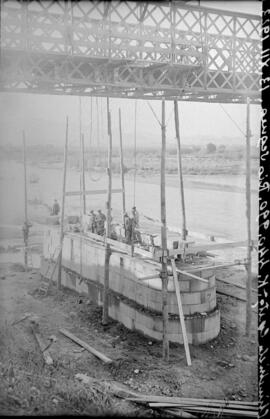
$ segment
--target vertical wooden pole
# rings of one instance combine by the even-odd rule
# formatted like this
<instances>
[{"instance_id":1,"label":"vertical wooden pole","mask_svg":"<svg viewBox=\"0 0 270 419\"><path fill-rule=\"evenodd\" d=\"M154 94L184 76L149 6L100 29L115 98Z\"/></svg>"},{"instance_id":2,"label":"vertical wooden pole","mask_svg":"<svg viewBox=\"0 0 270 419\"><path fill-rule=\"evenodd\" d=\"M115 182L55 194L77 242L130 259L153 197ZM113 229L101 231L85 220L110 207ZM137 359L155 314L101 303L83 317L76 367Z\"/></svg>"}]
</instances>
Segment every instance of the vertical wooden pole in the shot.
<instances>
[{"instance_id":1,"label":"vertical wooden pole","mask_svg":"<svg viewBox=\"0 0 270 419\"><path fill-rule=\"evenodd\" d=\"M120 169L121 173L122 191L122 211L123 225L124 223L124 215L126 210L125 197L125 191L124 172L123 153L122 136L121 117L121 110L119 107L119 123L120 141Z\"/></svg>"},{"instance_id":2,"label":"vertical wooden pole","mask_svg":"<svg viewBox=\"0 0 270 419\"><path fill-rule=\"evenodd\" d=\"M26 153L26 147L25 132L23 129L23 152L24 172L24 222L24 230L23 228L24 234L24 247L25 245L24 252L24 262L26 269L28 265L28 248L27 250L28 244L28 220L27 193L27 174Z\"/></svg>"},{"instance_id":3,"label":"vertical wooden pole","mask_svg":"<svg viewBox=\"0 0 270 419\"><path fill-rule=\"evenodd\" d=\"M171 259L172 270L173 274L175 288L178 306L179 311L179 315L181 326L184 344L185 351L186 355L187 365L190 366L191 364L191 360L188 341L185 324L182 303L180 294L180 290L177 273L176 268L175 260Z\"/></svg>"},{"instance_id":4,"label":"vertical wooden pole","mask_svg":"<svg viewBox=\"0 0 270 419\"><path fill-rule=\"evenodd\" d=\"M109 267L111 251L110 246L107 242L106 238L110 238L111 232L111 206L112 184L111 170L112 164L112 141L111 120L111 116L109 108L109 99L107 96L107 109L108 131L108 141L109 139L108 148L108 166L107 170L108 176L107 202L107 208L106 228L105 251L105 260L104 283L103 308L102 324L106 325L108 322L108 304L109 282Z\"/></svg>"},{"instance_id":5,"label":"vertical wooden pole","mask_svg":"<svg viewBox=\"0 0 270 419\"><path fill-rule=\"evenodd\" d=\"M84 134L81 134L81 162L82 180L82 185L83 203L83 213L85 216L86 212L86 203L85 184L85 157L84 138Z\"/></svg>"},{"instance_id":6,"label":"vertical wooden pole","mask_svg":"<svg viewBox=\"0 0 270 419\"><path fill-rule=\"evenodd\" d=\"M62 251L64 235L64 222L65 206L66 184L67 159L68 151L68 117L66 117L66 135L65 139L64 156L63 180L62 185L62 197L61 210L60 231L60 245L58 263L58 271L57 286L60 291L61 287L61 278L62 256Z\"/></svg>"},{"instance_id":7,"label":"vertical wooden pole","mask_svg":"<svg viewBox=\"0 0 270 419\"><path fill-rule=\"evenodd\" d=\"M166 152L166 137L165 114L165 100L166 99L162 98L162 123L161 127L162 131L162 138L161 161L161 180L160 185L161 207L161 243L163 252L161 272L162 288L162 301L163 323L163 359L167 361L169 360L169 352L168 329L168 316L167 293L168 280L167 267L167 237L166 214L166 205L165 182L165 174Z\"/></svg>"},{"instance_id":8,"label":"vertical wooden pole","mask_svg":"<svg viewBox=\"0 0 270 419\"><path fill-rule=\"evenodd\" d=\"M250 333L251 323L251 314L252 316L251 307L251 290L252 286L251 257L251 202L250 179L250 139L251 135L250 128L250 100L251 99L247 98L247 104L246 127L246 206L247 228L247 258L246 269L247 273L246 292L246 334L248 337Z\"/></svg>"},{"instance_id":9,"label":"vertical wooden pole","mask_svg":"<svg viewBox=\"0 0 270 419\"><path fill-rule=\"evenodd\" d=\"M176 99L174 102L175 125L175 126L177 145L178 169L179 178L180 186L180 191L182 214L182 237L185 241L187 232L186 227L186 215L185 210L184 189L183 180L182 165L181 146L180 141L179 124L178 103Z\"/></svg>"}]
</instances>

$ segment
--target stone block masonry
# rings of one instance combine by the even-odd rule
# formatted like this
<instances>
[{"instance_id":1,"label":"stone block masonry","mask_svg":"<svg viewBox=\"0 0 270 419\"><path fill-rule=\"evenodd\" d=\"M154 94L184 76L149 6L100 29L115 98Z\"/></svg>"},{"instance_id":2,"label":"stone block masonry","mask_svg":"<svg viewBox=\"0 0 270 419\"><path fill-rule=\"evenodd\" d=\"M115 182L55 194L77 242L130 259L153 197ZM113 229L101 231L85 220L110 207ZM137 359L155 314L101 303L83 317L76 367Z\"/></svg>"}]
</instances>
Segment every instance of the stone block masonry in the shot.
<instances>
[{"instance_id":1,"label":"stone block masonry","mask_svg":"<svg viewBox=\"0 0 270 419\"><path fill-rule=\"evenodd\" d=\"M162 340L162 304L161 281L154 265L143 260L122 254L113 253L110 262L110 277L109 316L113 319L118 321L131 330L136 330L153 339ZM80 243L80 235L76 237L66 235L64 240L62 266L62 285L83 295L87 295L90 300L98 305L102 305L105 250L103 246L93 242L82 240L82 247ZM188 339L190 344L197 344L204 343L216 337L220 330L220 313L216 303L216 294L215 277L213 271L210 269L206 271L202 271L204 278L208 279L208 284L186 276L182 274L178 274ZM172 277L169 277L168 292L169 325L168 336L170 341L174 342L183 343L183 338L179 319L177 301ZM47 232L44 237L43 256L41 266L41 274L48 277L47 268L49 261L53 254L53 249L58 243L57 234L51 226L52 234ZM147 280L141 280L138 278L154 274L158 277ZM57 281L57 270L54 274L53 281ZM82 257L79 253L82 249ZM81 281L80 271L83 277Z\"/></svg>"}]
</instances>

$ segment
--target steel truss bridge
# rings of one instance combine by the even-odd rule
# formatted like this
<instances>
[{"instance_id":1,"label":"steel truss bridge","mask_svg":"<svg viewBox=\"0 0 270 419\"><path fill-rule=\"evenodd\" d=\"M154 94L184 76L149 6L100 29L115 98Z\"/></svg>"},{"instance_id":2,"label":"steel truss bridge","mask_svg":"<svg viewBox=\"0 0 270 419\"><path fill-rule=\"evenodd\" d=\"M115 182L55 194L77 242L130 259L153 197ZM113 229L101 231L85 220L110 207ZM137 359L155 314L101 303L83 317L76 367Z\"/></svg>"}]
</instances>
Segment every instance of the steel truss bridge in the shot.
<instances>
[{"instance_id":1,"label":"steel truss bridge","mask_svg":"<svg viewBox=\"0 0 270 419\"><path fill-rule=\"evenodd\" d=\"M244 103L248 95L252 103L260 103L261 57L261 20L259 16L230 12L190 5L182 1L147 2L125 1L21 1L10 0L1 2L1 42L0 91L118 97L125 98L158 99L162 97L190 101Z\"/></svg>"}]
</instances>

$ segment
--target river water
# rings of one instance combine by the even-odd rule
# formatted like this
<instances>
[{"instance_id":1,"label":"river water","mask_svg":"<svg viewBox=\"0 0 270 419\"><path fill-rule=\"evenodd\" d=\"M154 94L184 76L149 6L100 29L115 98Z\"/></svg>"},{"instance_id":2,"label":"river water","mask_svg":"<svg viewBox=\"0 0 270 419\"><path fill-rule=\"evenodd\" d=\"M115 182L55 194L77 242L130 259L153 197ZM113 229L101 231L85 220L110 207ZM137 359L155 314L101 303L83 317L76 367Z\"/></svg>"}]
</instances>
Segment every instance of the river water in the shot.
<instances>
[{"instance_id":1,"label":"river water","mask_svg":"<svg viewBox=\"0 0 270 419\"><path fill-rule=\"evenodd\" d=\"M211 176L207 181L204 177L204 186L194 188L189 181L185 189L185 196L187 227L190 232L196 232L237 241L246 240L246 224L245 193L225 190L222 185L239 185L244 186L243 177L218 176L215 183L220 183L220 188L216 190L208 189L207 182L213 183L215 176ZM1 195L0 212L0 225L21 226L24 218L24 198L23 165L9 160L0 166L0 191ZM135 195L135 204L140 214L156 219L160 219L160 186L156 183L149 183L138 176L137 177L134 195L134 183L132 178L126 179L126 196L127 210L129 211L133 204ZM55 197L61 204L62 181L62 170L45 168L29 167L28 174L34 173L39 176L39 183L28 183L28 200L36 199L51 206ZM169 226L181 228L180 194L176 182L174 186L166 186L167 221ZM42 222L49 213L48 209L43 206L29 205L28 209L30 221ZM256 218L258 214L258 199L256 193L251 193L251 202L252 238L257 239L257 225ZM100 208L105 211L106 195L87 195L87 209L96 209ZM68 170L67 179L67 191L80 190L80 176L76 170ZM86 190L107 189L107 179L105 175L97 181L92 181L90 175L86 173ZM66 214L80 213L80 197L66 197ZM112 195L112 214L115 220L120 220L120 212L122 207L121 194ZM117 176L113 181L113 188L120 188L120 180Z\"/></svg>"}]
</instances>

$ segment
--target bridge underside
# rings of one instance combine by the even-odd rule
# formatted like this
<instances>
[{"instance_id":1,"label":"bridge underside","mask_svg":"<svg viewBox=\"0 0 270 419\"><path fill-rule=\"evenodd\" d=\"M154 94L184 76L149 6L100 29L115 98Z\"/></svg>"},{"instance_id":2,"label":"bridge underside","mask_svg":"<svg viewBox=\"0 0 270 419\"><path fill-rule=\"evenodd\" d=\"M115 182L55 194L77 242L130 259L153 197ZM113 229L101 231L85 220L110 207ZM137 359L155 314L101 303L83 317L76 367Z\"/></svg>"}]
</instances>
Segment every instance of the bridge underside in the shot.
<instances>
[{"instance_id":1,"label":"bridge underside","mask_svg":"<svg viewBox=\"0 0 270 419\"><path fill-rule=\"evenodd\" d=\"M208 73L207 78L208 88L204 87L200 81L201 68L196 66L177 64L160 64L127 60L119 60L103 58L75 57L52 54L26 54L20 51L16 52L2 52L2 63L5 67L6 78L1 83L1 90L20 92L69 95L104 96L123 98L158 99L165 97L168 101L176 98L180 100L193 101L228 103L244 103L248 94L252 103L260 103L260 96L258 92L253 90L258 83L257 76L240 73L238 77L234 77L230 72L218 74L214 71ZM234 82L245 86L250 85L253 89L241 88L229 88Z\"/></svg>"},{"instance_id":2,"label":"bridge underside","mask_svg":"<svg viewBox=\"0 0 270 419\"><path fill-rule=\"evenodd\" d=\"M230 103L244 103L248 95L253 103L260 103L260 21L258 17L189 6L181 2L156 3L120 2L40 2L17 2L9 0L2 5L1 20L1 59L0 90L7 91L67 95L107 96L122 98L159 99L164 96L167 100L178 99L188 101Z\"/></svg>"}]
</instances>

